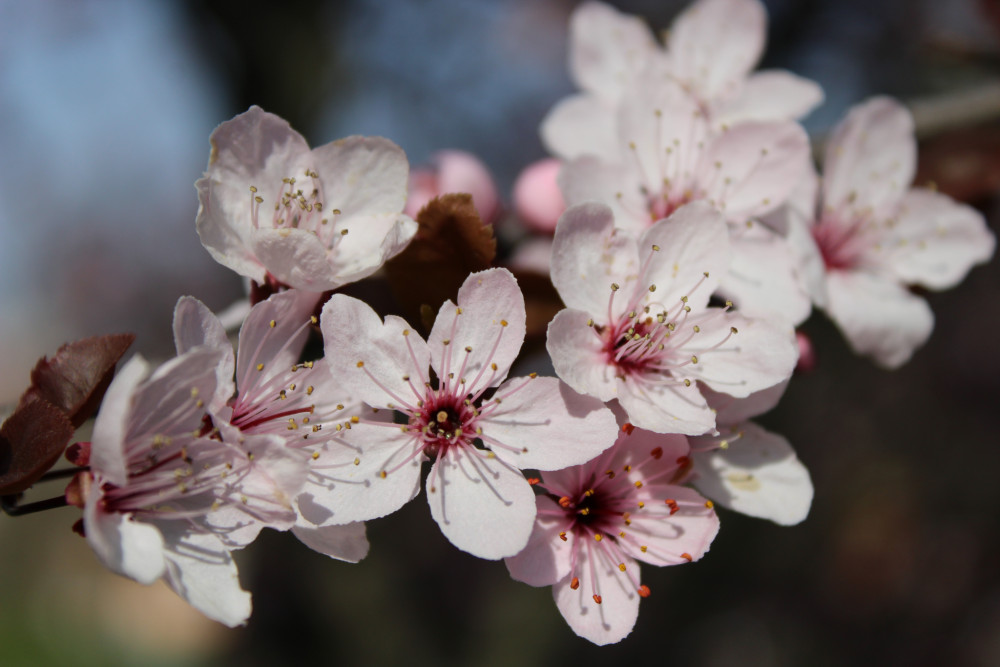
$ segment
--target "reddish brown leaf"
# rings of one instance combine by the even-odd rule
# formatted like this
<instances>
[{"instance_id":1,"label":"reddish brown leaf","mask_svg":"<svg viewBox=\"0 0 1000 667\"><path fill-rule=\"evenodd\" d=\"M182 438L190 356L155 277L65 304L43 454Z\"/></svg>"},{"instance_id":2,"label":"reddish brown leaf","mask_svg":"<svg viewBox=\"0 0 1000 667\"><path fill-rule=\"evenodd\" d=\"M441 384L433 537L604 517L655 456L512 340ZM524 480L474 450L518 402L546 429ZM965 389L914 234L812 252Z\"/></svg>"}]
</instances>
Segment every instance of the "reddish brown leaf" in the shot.
<instances>
[{"instance_id":1,"label":"reddish brown leaf","mask_svg":"<svg viewBox=\"0 0 1000 667\"><path fill-rule=\"evenodd\" d=\"M421 306L430 307L435 314L441 303L448 299L455 299L459 288L469 274L490 267L496 252L496 242L490 225L483 225L469 194L447 194L432 200L417 214L418 232L407 248L385 266L388 280L408 319L413 324L421 323Z\"/></svg>"},{"instance_id":2,"label":"reddish brown leaf","mask_svg":"<svg viewBox=\"0 0 1000 667\"><path fill-rule=\"evenodd\" d=\"M95 413L114 374L115 365L134 340L134 334L115 334L88 338L63 345L52 358L41 358L31 373L31 385L22 397L21 404L30 397L41 398L64 411L73 425L77 427Z\"/></svg>"},{"instance_id":3,"label":"reddish brown leaf","mask_svg":"<svg viewBox=\"0 0 1000 667\"><path fill-rule=\"evenodd\" d=\"M18 494L28 488L55 464L75 431L74 427L64 412L44 399L26 394L15 412L0 427L0 495Z\"/></svg>"}]
</instances>

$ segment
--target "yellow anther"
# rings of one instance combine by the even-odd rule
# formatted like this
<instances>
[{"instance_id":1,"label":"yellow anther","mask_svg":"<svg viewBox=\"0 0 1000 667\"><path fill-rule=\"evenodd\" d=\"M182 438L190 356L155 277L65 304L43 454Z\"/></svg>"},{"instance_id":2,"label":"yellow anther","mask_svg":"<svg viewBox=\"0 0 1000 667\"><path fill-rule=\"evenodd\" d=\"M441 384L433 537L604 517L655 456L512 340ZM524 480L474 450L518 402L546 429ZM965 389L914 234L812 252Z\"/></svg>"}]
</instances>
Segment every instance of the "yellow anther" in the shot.
<instances>
[{"instance_id":1,"label":"yellow anther","mask_svg":"<svg viewBox=\"0 0 1000 667\"><path fill-rule=\"evenodd\" d=\"M620 563L618 566L618 568L621 572L625 572L626 570L626 566L624 563Z\"/></svg>"},{"instance_id":2,"label":"yellow anther","mask_svg":"<svg viewBox=\"0 0 1000 667\"><path fill-rule=\"evenodd\" d=\"M256 368L258 371L262 371L264 367L264 364L262 363L258 363L256 367Z\"/></svg>"},{"instance_id":3,"label":"yellow anther","mask_svg":"<svg viewBox=\"0 0 1000 667\"><path fill-rule=\"evenodd\" d=\"M594 537L595 541L601 541L603 538L603 536L599 533L595 533Z\"/></svg>"}]
</instances>

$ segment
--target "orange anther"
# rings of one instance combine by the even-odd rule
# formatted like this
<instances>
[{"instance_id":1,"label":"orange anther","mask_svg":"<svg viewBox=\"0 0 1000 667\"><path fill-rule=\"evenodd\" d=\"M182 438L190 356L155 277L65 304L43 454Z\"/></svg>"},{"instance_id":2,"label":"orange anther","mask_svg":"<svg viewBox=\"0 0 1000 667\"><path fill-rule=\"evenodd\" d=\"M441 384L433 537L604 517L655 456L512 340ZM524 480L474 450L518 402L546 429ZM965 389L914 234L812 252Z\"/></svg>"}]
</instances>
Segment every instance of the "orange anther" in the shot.
<instances>
[{"instance_id":1,"label":"orange anther","mask_svg":"<svg viewBox=\"0 0 1000 667\"><path fill-rule=\"evenodd\" d=\"M633 433L635 427L630 423L627 422L622 425L621 430L625 433L629 435Z\"/></svg>"},{"instance_id":2,"label":"orange anther","mask_svg":"<svg viewBox=\"0 0 1000 667\"><path fill-rule=\"evenodd\" d=\"M592 596L595 602L595 603L600 604L602 603L602 599L600 595L595 595Z\"/></svg>"},{"instance_id":3,"label":"orange anther","mask_svg":"<svg viewBox=\"0 0 1000 667\"><path fill-rule=\"evenodd\" d=\"M559 533L559 536L562 541L567 541L567 532L563 531Z\"/></svg>"},{"instance_id":4,"label":"orange anther","mask_svg":"<svg viewBox=\"0 0 1000 667\"><path fill-rule=\"evenodd\" d=\"M688 561L689 562L693 561L693 557L688 553L686 552L681 554L681 557Z\"/></svg>"},{"instance_id":5,"label":"orange anther","mask_svg":"<svg viewBox=\"0 0 1000 667\"><path fill-rule=\"evenodd\" d=\"M527 480L530 486L531 485L535 485L540 483L541 482L541 478L528 478Z\"/></svg>"},{"instance_id":6,"label":"orange anther","mask_svg":"<svg viewBox=\"0 0 1000 667\"><path fill-rule=\"evenodd\" d=\"M663 453L662 447L656 447L651 451L651 455L654 459L659 460L661 457Z\"/></svg>"},{"instance_id":7,"label":"orange anther","mask_svg":"<svg viewBox=\"0 0 1000 667\"><path fill-rule=\"evenodd\" d=\"M571 506L571 501L568 496L564 496L559 499L558 503L562 508L567 509Z\"/></svg>"},{"instance_id":8,"label":"orange anther","mask_svg":"<svg viewBox=\"0 0 1000 667\"><path fill-rule=\"evenodd\" d=\"M691 459L687 456L681 456L676 461L677 465L683 467L687 466L691 463Z\"/></svg>"},{"instance_id":9,"label":"orange anther","mask_svg":"<svg viewBox=\"0 0 1000 667\"><path fill-rule=\"evenodd\" d=\"M663 502L670 508L670 514L672 515L679 511L679 507L675 499L667 499Z\"/></svg>"},{"instance_id":10,"label":"orange anther","mask_svg":"<svg viewBox=\"0 0 1000 667\"><path fill-rule=\"evenodd\" d=\"M579 587L580 583L578 578L577 577L573 577L570 584L570 588L573 590L577 590Z\"/></svg>"},{"instance_id":11,"label":"orange anther","mask_svg":"<svg viewBox=\"0 0 1000 667\"><path fill-rule=\"evenodd\" d=\"M651 594L649 587L645 585L641 585L638 589L638 594L643 598L648 598Z\"/></svg>"}]
</instances>

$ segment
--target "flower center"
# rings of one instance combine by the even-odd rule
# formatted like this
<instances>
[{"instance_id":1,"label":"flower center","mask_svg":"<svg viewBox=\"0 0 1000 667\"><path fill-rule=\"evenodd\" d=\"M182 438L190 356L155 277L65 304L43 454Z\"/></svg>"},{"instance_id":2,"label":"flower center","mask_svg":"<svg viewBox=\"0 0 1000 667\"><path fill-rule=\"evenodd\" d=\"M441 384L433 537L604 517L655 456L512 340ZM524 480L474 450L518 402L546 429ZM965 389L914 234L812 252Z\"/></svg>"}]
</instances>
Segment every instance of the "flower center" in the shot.
<instances>
[{"instance_id":1,"label":"flower center","mask_svg":"<svg viewBox=\"0 0 1000 667\"><path fill-rule=\"evenodd\" d=\"M329 211L323 199L322 186L317 172L311 169L306 169L302 181L293 176L283 178L273 205L271 227L275 229L301 229L314 233L328 248L332 248L340 237L347 234L347 228L336 229L336 218L343 213L337 207ZM266 202L254 185L250 185L251 199L251 217L254 228L261 228L261 212L272 206L271 202Z\"/></svg>"},{"instance_id":2,"label":"flower center","mask_svg":"<svg viewBox=\"0 0 1000 667\"><path fill-rule=\"evenodd\" d=\"M409 424L411 430L421 432L424 443L424 451L428 454L440 454L444 448L459 444L470 444L474 436L473 423L476 416L476 409L471 405L466 405L458 396L448 393L437 395L431 393L426 399L422 408L410 415Z\"/></svg>"}]
</instances>

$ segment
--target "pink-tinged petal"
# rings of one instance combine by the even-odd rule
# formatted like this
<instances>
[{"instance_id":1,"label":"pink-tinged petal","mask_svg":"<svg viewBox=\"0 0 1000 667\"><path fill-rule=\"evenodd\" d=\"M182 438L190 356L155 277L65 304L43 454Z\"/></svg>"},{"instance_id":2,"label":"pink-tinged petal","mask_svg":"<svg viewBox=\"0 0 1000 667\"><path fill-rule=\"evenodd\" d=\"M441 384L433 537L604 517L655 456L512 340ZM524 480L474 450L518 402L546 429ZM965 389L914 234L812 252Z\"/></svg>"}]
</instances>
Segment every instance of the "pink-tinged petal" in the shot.
<instances>
[{"instance_id":1,"label":"pink-tinged petal","mask_svg":"<svg viewBox=\"0 0 1000 667\"><path fill-rule=\"evenodd\" d=\"M536 515L535 496L530 486L519 471L473 447L451 447L436 460L426 481L427 496L432 516L448 539L458 548L480 558L495 560L517 554L524 548L532 531Z\"/></svg>"},{"instance_id":2,"label":"pink-tinged petal","mask_svg":"<svg viewBox=\"0 0 1000 667\"><path fill-rule=\"evenodd\" d=\"M304 139L283 119L254 106L246 112L220 125L213 133L210 139L212 150L205 176L196 183L200 205L196 221L198 232L203 244L215 260L243 275L261 283L267 271L251 250L251 185L269 201L276 201L281 178L295 175L299 171L298 166L309 154L309 148Z\"/></svg>"},{"instance_id":3,"label":"pink-tinged petal","mask_svg":"<svg viewBox=\"0 0 1000 667\"><path fill-rule=\"evenodd\" d=\"M519 272L532 272L543 276L551 274L551 260L553 241L551 237L536 237L526 239L517 245L512 256L508 258L506 264L511 270Z\"/></svg>"},{"instance_id":4,"label":"pink-tinged petal","mask_svg":"<svg viewBox=\"0 0 1000 667\"><path fill-rule=\"evenodd\" d=\"M546 347L558 376L577 392L596 397L603 401L611 400L617 396L617 383L614 367L608 363L607 356L603 350L603 342L589 323L593 321L588 314L579 310L565 309L557 314L548 327Z\"/></svg>"},{"instance_id":5,"label":"pink-tinged petal","mask_svg":"<svg viewBox=\"0 0 1000 667\"><path fill-rule=\"evenodd\" d=\"M347 439L327 443L319 452L319 457L310 461L310 476L302 494L297 499L298 509L305 521L316 526L345 524L378 518L394 512L415 497L419 491L422 455L413 456L414 444L413 437L392 426L378 426L361 423L352 427Z\"/></svg>"},{"instance_id":6,"label":"pink-tinged petal","mask_svg":"<svg viewBox=\"0 0 1000 667\"><path fill-rule=\"evenodd\" d=\"M722 295L731 299L743 314L753 317L766 317L777 316L795 325L805 321L811 311L811 301L806 286L800 276L800 268L792 248L787 240L763 225L754 225L748 229L735 230L732 235L733 261L723 279L719 290Z\"/></svg>"},{"instance_id":7,"label":"pink-tinged petal","mask_svg":"<svg viewBox=\"0 0 1000 667\"><path fill-rule=\"evenodd\" d=\"M613 106L593 95L584 94L567 97L555 105L544 118L540 127L541 140L547 151L559 158L566 160L572 159L585 155L593 155L612 160L618 156L619 150L615 126L615 111Z\"/></svg>"},{"instance_id":8,"label":"pink-tinged petal","mask_svg":"<svg viewBox=\"0 0 1000 667\"><path fill-rule=\"evenodd\" d=\"M606 4L595 2L586 2L578 7L572 14L569 27L570 43L569 65L571 77L579 87L612 103L617 101L624 86L651 55L660 49L650 28L640 17L624 14Z\"/></svg>"},{"instance_id":9,"label":"pink-tinged petal","mask_svg":"<svg viewBox=\"0 0 1000 667\"><path fill-rule=\"evenodd\" d=\"M623 551L641 561L659 566L677 565L699 560L708 550L719 529L719 518L705 498L690 488L661 483L646 484L639 495L654 512L663 512L659 515L645 520L643 510L632 513L632 523L635 528L634 536L641 534L639 545L635 541L621 542ZM669 513L658 508L664 508L666 498L672 500L677 510Z\"/></svg>"},{"instance_id":10,"label":"pink-tinged petal","mask_svg":"<svg viewBox=\"0 0 1000 667\"><path fill-rule=\"evenodd\" d=\"M335 278L338 285L357 281L369 276L377 270L387 261L404 250L416 233L418 226L416 222L407 216L399 213L392 213L382 215L358 216L340 226L341 232L348 229L347 235L342 235L330 253L329 260L335 268Z\"/></svg>"},{"instance_id":11,"label":"pink-tinged petal","mask_svg":"<svg viewBox=\"0 0 1000 667\"><path fill-rule=\"evenodd\" d=\"M91 486L90 494L86 500L83 516L87 540L103 564L114 572L148 585L161 577L166 566L163 555L163 538L159 530L153 526L132 520L131 516L115 512L104 512L101 507L102 500L100 486L103 481L99 476Z\"/></svg>"},{"instance_id":12,"label":"pink-tinged petal","mask_svg":"<svg viewBox=\"0 0 1000 667\"><path fill-rule=\"evenodd\" d=\"M777 406L789 383L786 381L756 392L744 398L737 398L720 392L716 392L706 386L701 388L702 393L710 405L716 412L716 420L719 427L732 426L768 412Z\"/></svg>"},{"instance_id":13,"label":"pink-tinged petal","mask_svg":"<svg viewBox=\"0 0 1000 667\"><path fill-rule=\"evenodd\" d=\"M129 428L129 418L131 414L132 397L139 386L150 372L149 364L139 355L135 355L123 366L118 370L103 399L100 410L94 422L90 460L91 468L105 479L118 486L125 486L128 480L127 467L127 456L124 449Z\"/></svg>"},{"instance_id":14,"label":"pink-tinged petal","mask_svg":"<svg viewBox=\"0 0 1000 667\"><path fill-rule=\"evenodd\" d=\"M754 73L744 82L736 96L723 102L716 107L713 119L716 126L726 125L730 126L749 121L793 121L801 119L822 103L824 96L822 88L815 82L782 70L766 70Z\"/></svg>"},{"instance_id":15,"label":"pink-tinged petal","mask_svg":"<svg viewBox=\"0 0 1000 667\"><path fill-rule=\"evenodd\" d=\"M808 169L800 175L796 186L787 200L783 205L771 212L758 218L758 220L783 236L787 236L791 227L796 224L808 229L813 225L817 210L817 200L819 192L819 177L814 166L810 163Z\"/></svg>"},{"instance_id":16,"label":"pink-tinged petal","mask_svg":"<svg viewBox=\"0 0 1000 667\"><path fill-rule=\"evenodd\" d=\"M210 618L231 627L235 627L246 623L251 613L251 595L240 587L237 569L229 551L217 536L209 533L193 533L184 529L184 523L176 522L158 522L166 542L165 554L167 566L164 578L167 584L191 605Z\"/></svg>"},{"instance_id":17,"label":"pink-tinged petal","mask_svg":"<svg viewBox=\"0 0 1000 667\"><path fill-rule=\"evenodd\" d=\"M361 217L381 216L401 213L407 200L409 166L403 150L391 141L380 137L350 136L313 149L310 159L313 170L319 173L322 180L325 212L335 217L338 228L356 216Z\"/></svg>"},{"instance_id":18,"label":"pink-tinged petal","mask_svg":"<svg viewBox=\"0 0 1000 667\"><path fill-rule=\"evenodd\" d=\"M824 308L827 302L826 287L826 266L820 249L811 230L811 221L792 220L789 225L787 235L788 246L793 256L797 269L797 273L802 285L813 304L819 308Z\"/></svg>"},{"instance_id":19,"label":"pink-tinged petal","mask_svg":"<svg viewBox=\"0 0 1000 667\"><path fill-rule=\"evenodd\" d=\"M596 203L588 203L570 207L560 219L554 237L552 253L552 281L564 303L570 308L590 313L598 323L606 323L611 286L614 282L626 288L624 294L628 293L629 276L634 276L639 266L639 253L635 239L630 234L615 230L615 219L610 207ZM625 308L627 299L618 299L619 307Z\"/></svg>"},{"instance_id":20,"label":"pink-tinged petal","mask_svg":"<svg viewBox=\"0 0 1000 667\"><path fill-rule=\"evenodd\" d=\"M860 272L833 271L828 275L827 288L829 300L825 310L841 330L856 353L872 357L879 365L888 368L897 368L906 362L915 350L925 343L933 328L934 316L925 300L912 294L904 288L882 277Z\"/></svg>"},{"instance_id":21,"label":"pink-tinged petal","mask_svg":"<svg viewBox=\"0 0 1000 667\"><path fill-rule=\"evenodd\" d=\"M787 122L753 123L749 122L730 128L709 144L699 163L696 179L706 188L705 198L720 207L731 222L743 224L751 218L769 213L788 200L810 164L810 146L808 136L798 123Z\"/></svg>"},{"instance_id":22,"label":"pink-tinged petal","mask_svg":"<svg viewBox=\"0 0 1000 667\"><path fill-rule=\"evenodd\" d=\"M932 289L946 289L957 285L974 265L986 262L993 256L996 241L994 235L987 227L984 217L973 208L956 202L943 194L923 189L912 189L904 196L896 223L892 229L893 237L892 248L886 248L888 266L906 284L919 284Z\"/></svg>"},{"instance_id":23,"label":"pink-tinged petal","mask_svg":"<svg viewBox=\"0 0 1000 667\"><path fill-rule=\"evenodd\" d=\"M438 174L438 185L440 193L467 193L471 195L476 209L484 224L492 223L499 212L499 197L492 175L484 163L472 154L457 150L444 150L436 153L433 158Z\"/></svg>"},{"instance_id":24,"label":"pink-tinged petal","mask_svg":"<svg viewBox=\"0 0 1000 667\"><path fill-rule=\"evenodd\" d=\"M127 437L136 442L156 435L167 436L187 435L202 428L205 409L202 397L213 397L216 391L217 366L222 362L224 352L211 348L201 347L169 360L154 371L150 377L132 394ZM97 440L96 422L93 440ZM169 414L169 421L163 420Z\"/></svg>"},{"instance_id":25,"label":"pink-tinged petal","mask_svg":"<svg viewBox=\"0 0 1000 667\"><path fill-rule=\"evenodd\" d=\"M577 569L579 584L575 590L571 585L573 579L568 576L553 586L553 596L560 613L576 634L598 645L605 645L618 642L630 633L637 619L640 596L629 580L610 559L599 552L600 544L589 542L580 545ZM626 557L624 562L638 582L639 566L633 559ZM595 600L594 595L600 595L600 605Z\"/></svg>"},{"instance_id":26,"label":"pink-tinged petal","mask_svg":"<svg viewBox=\"0 0 1000 667\"><path fill-rule=\"evenodd\" d=\"M823 205L825 209L841 210L851 208L857 211L878 208L899 201L913 180L916 164L916 144L913 120L909 111L897 101L887 97L876 97L852 108L846 117L835 129L826 147L823 174Z\"/></svg>"},{"instance_id":27,"label":"pink-tinged petal","mask_svg":"<svg viewBox=\"0 0 1000 667\"><path fill-rule=\"evenodd\" d=\"M504 559L512 578L532 586L551 586L571 573L571 547L567 540L560 539L559 533L569 529L571 523L563 517L553 514L560 511L558 505L548 496L536 496L536 506L538 513L533 530L525 548L515 555Z\"/></svg>"},{"instance_id":28,"label":"pink-tinged petal","mask_svg":"<svg viewBox=\"0 0 1000 667\"><path fill-rule=\"evenodd\" d=\"M682 297L686 297L688 305L697 310L704 307L731 262L730 236L724 218L714 207L703 201L696 201L683 206L666 219L660 221L644 233L639 242L640 257L649 259L640 290L655 284L655 291L650 291L647 301L661 303L670 308L676 307Z\"/></svg>"},{"instance_id":29,"label":"pink-tinged petal","mask_svg":"<svg viewBox=\"0 0 1000 667\"><path fill-rule=\"evenodd\" d=\"M506 375L519 352L525 336L526 318L524 298L513 274L501 267L469 274L459 290L457 298L458 307L449 300L441 306L427 342L431 357L431 365L443 381L451 373L459 380L469 380L464 392L475 394L486 387L498 385Z\"/></svg>"},{"instance_id":30,"label":"pink-tinged petal","mask_svg":"<svg viewBox=\"0 0 1000 667\"><path fill-rule=\"evenodd\" d=\"M687 8L672 24L667 45L673 71L705 101L712 100L734 92L760 59L765 43L767 18L765 8L756 0L699 0Z\"/></svg>"},{"instance_id":31,"label":"pink-tinged petal","mask_svg":"<svg viewBox=\"0 0 1000 667\"><path fill-rule=\"evenodd\" d=\"M557 179L563 196L568 207L586 203L599 203L610 208L615 220L615 226L638 233L646 228L651 221L647 211L645 198L641 196L637 188L627 188L628 171L615 161L609 161L590 155L586 155L574 159L564 164Z\"/></svg>"},{"instance_id":32,"label":"pink-tinged petal","mask_svg":"<svg viewBox=\"0 0 1000 667\"><path fill-rule=\"evenodd\" d=\"M309 333L310 320L320 294L298 290L289 290L272 296L253 307L240 330L238 364L236 378L242 394L253 384L259 384L275 375L285 373L298 362ZM264 363L264 367L257 371L257 365Z\"/></svg>"},{"instance_id":33,"label":"pink-tinged petal","mask_svg":"<svg viewBox=\"0 0 1000 667\"><path fill-rule=\"evenodd\" d=\"M557 181L562 162L551 157L531 164L520 173L515 182L513 189L514 207L519 218L527 227L544 234L553 234L559 218L567 207Z\"/></svg>"},{"instance_id":34,"label":"pink-tinged petal","mask_svg":"<svg viewBox=\"0 0 1000 667\"><path fill-rule=\"evenodd\" d=\"M210 411L218 411L232 397L235 390L234 382L235 356L232 345L220 320L201 301L189 296L184 296L179 299L175 307L173 321L173 330L177 354L180 355L196 347L205 346L220 350L222 354L221 361L216 368L217 382L216 392L208 405Z\"/></svg>"},{"instance_id":35,"label":"pink-tinged petal","mask_svg":"<svg viewBox=\"0 0 1000 667\"><path fill-rule=\"evenodd\" d=\"M634 426L659 433L676 433L688 435L699 435L712 430L715 425L715 417L694 383L689 387L681 384L666 386L657 383L641 384L641 380L635 380L630 378L625 380L618 394L618 400L628 415L628 419Z\"/></svg>"},{"instance_id":36,"label":"pink-tinged petal","mask_svg":"<svg viewBox=\"0 0 1000 667\"><path fill-rule=\"evenodd\" d=\"M276 279L292 287L313 292L320 292L336 288L342 284L330 263L326 249L314 233L302 229L286 228L275 229L265 228L254 231L251 241L253 251Z\"/></svg>"},{"instance_id":37,"label":"pink-tinged petal","mask_svg":"<svg viewBox=\"0 0 1000 667\"><path fill-rule=\"evenodd\" d=\"M733 429L738 433L728 439L728 448L697 452L692 455L695 475L693 483L697 489L720 505L749 516L768 519L782 525L794 525L805 519L809 511L813 496L813 487L808 471L798 458L785 438L762 428L751 422L746 422Z\"/></svg>"},{"instance_id":38,"label":"pink-tinged petal","mask_svg":"<svg viewBox=\"0 0 1000 667\"><path fill-rule=\"evenodd\" d=\"M293 534L304 544L313 550L338 560L352 563L356 563L363 559L369 553L369 545L366 535L365 524L360 522L343 525L336 525L317 527L301 523L292 529Z\"/></svg>"},{"instance_id":39,"label":"pink-tinged petal","mask_svg":"<svg viewBox=\"0 0 1000 667\"><path fill-rule=\"evenodd\" d=\"M403 212L409 216L415 218L421 209L429 202L441 194L438 184L438 177L435 169L431 167L424 167L411 170L409 175L408 196L406 205Z\"/></svg>"},{"instance_id":40,"label":"pink-tinged petal","mask_svg":"<svg viewBox=\"0 0 1000 667\"><path fill-rule=\"evenodd\" d=\"M411 385L421 389L427 378L430 353L424 340L399 317L387 316L384 323L365 302L340 294L334 294L324 306L321 319L326 358L331 373L340 383L343 392L370 405L380 407L413 404L419 399Z\"/></svg>"},{"instance_id":41,"label":"pink-tinged petal","mask_svg":"<svg viewBox=\"0 0 1000 667\"><path fill-rule=\"evenodd\" d=\"M506 446L491 446L497 457L516 467L523 469L553 470L581 464L597 456L614 443L618 430L614 415L606 408L601 400L580 394L558 379L549 377L522 377L510 379L498 388L488 407L483 409L483 417L477 420L487 444L496 441ZM503 402L494 408L492 404L497 398Z\"/></svg>"},{"instance_id":42,"label":"pink-tinged petal","mask_svg":"<svg viewBox=\"0 0 1000 667\"><path fill-rule=\"evenodd\" d=\"M780 318L762 319L750 319L737 313L709 311L692 317L688 322L699 325L700 331L682 348L697 358L697 362L682 368L680 374L702 382L713 390L741 398L784 381L791 376L798 358L798 351L793 328Z\"/></svg>"}]
</instances>

